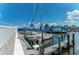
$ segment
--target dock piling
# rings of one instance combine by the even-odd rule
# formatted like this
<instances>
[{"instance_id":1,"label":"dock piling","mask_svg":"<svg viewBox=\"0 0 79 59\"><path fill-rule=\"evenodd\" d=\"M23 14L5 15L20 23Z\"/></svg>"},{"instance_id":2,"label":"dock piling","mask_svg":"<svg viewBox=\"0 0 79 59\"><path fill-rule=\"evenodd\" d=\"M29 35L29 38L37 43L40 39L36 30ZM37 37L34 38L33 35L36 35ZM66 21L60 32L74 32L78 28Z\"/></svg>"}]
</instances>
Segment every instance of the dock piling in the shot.
<instances>
[{"instance_id":1,"label":"dock piling","mask_svg":"<svg viewBox=\"0 0 79 59\"><path fill-rule=\"evenodd\" d=\"M75 34L73 32L73 36L72 34L73 38L72 42L73 44L73 54L75 54Z\"/></svg>"},{"instance_id":2,"label":"dock piling","mask_svg":"<svg viewBox=\"0 0 79 59\"><path fill-rule=\"evenodd\" d=\"M61 54L61 35L59 35L59 54Z\"/></svg>"},{"instance_id":3,"label":"dock piling","mask_svg":"<svg viewBox=\"0 0 79 59\"><path fill-rule=\"evenodd\" d=\"M68 44L67 43L68 47L68 55L70 55L70 46L69 48L70 43L70 39L69 34L67 34Z\"/></svg>"},{"instance_id":4,"label":"dock piling","mask_svg":"<svg viewBox=\"0 0 79 59\"><path fill-rule=\"evenodd\" d=\"M38 41L40 41L39 45L40 43L39 53L40 55L44 55L44 48L43 44L44 46L43 39L43 30L42 32L42 38Z\"/></svg>"}]
</instances>

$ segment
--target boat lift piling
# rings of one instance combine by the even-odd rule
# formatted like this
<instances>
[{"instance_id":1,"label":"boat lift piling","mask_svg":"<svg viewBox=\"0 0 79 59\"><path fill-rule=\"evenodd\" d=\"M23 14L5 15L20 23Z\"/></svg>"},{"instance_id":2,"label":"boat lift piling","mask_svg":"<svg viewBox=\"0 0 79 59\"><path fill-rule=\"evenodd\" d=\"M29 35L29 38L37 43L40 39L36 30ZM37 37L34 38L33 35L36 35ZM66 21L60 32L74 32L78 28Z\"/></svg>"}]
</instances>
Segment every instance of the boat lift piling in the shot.
<instances>
[{"instance_id":1,"label":"boat lift piling","mask_svg":"<svg viewBox=\"0 0 79 59\"><path fill-rule=\"evenodd\" d=\"M51 38L52 42L51 44L53 45L54 41L54 38L52 33L52 40Z\"/></svg>"},{"instance_id":2,"label":"boat lift piling","mask_svg":"<svg viewBox=\"0 0 79 59\"><path fill-rule=\"evenodd\" d=\"M69 34L67 34L68 44L67 42L68 48L68 55L70 55L70 46L69 48L70 42L70 38Z\"/></svg>"},{"instance_id":3,"label":"boat lift piling","mask_svg":"<svg viewBox=\"0 0 79 59\"><path fill-rule=\"evenodd\" d=\"M59 36L59 42L58 40L59 48L59 53L61 56L61 49L62 51L61 42L61 33Z\"/></svg>"},{"instance_id":4,"label":"boat lift piling","mask_svg":"<svg viewBox=\"0 0 79 59\"><path fill-rule=\"evenodd\" d=\"M41 31L42 36L40 40L39 39L40 43L39 54L42 55L44 55L44 47L43 36L43 31ZM40 29L42 29L42 25L41 24Z\"/></svg>"},{"instance_id":5,"label":"boat lift piling","mask_svg":"<svg viewBox=\"0 0 79 59\"><path fill-rule=\"evenodd\" d=\"M75 34L73 32L72 38L73 38L72 42L73 46L73 54L75 54Z\"/></svg>"},{"instance_id":6,"label":"boat lift piling","mask_svg":"<svg viewBox=\"0 0 79 59\"><path fill-rule=\"evenodd\" d=\"M74 55L75 53L75 35L76 34L72 33L72 42L73 50L72 51ZM68 44L68 55L70 55L70 36L71 35L67 34Z\"/></svg>"},{"instance_id":7,"label":"boat lift piling","mask_svg":"<svg viewBox=\"0 0 79 59\"><path fill-rule=\"evenodd\" d=\"M43 36L43 30L42 33L42 44L41 49L42 47L41 55L44 55L44 47Z\"/></svg>"},{"instance_id":8,"label":"boat lift piling","mask_svg":"<svg viewBox=\"0 0 79 59\"><path fill-rule=\"evenodd\" d=\"M64 38L62 33L61 36L62 41L64 41Z\"/></svg>"}]
</instances>

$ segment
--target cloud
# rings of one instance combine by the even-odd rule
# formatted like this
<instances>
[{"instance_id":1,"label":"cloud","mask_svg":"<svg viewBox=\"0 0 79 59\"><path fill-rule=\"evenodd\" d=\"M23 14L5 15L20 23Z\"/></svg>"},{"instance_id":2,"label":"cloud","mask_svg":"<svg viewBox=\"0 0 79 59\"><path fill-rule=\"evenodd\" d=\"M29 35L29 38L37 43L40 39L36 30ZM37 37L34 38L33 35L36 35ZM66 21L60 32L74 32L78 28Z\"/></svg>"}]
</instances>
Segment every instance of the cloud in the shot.
<instances>
[{"instance_id":1,"label":"cloud","mask_svg":"<svg viewBox=\"0 0 79 59\"><path fill-rule=\"evenodd\" d=\"M73 23L74 21L74 23L78 22L73 20L71 21L70 22L72 22ZM69 21L67 20L63 22L67 23L69 22Z\"/></svg>"},{"instance_id":2,"label":"cloud","mask_svg":"<svg viewBox=\"0 0 79 59\"><path fill-rule=\"evenodd\" d=\"M67 19L70 20L79 19L79 10L75 10L67 12Z\"/></svg>"},{"instance_id":3,"label":"cloud","mask_svg":"<svg viewBox=\"0 0 79 59\"><path fill-rule=\"evenodd\" d=\"M49 23L50 27L52 25L57 26L57 23Z\"/></svg>"}]
</instances>

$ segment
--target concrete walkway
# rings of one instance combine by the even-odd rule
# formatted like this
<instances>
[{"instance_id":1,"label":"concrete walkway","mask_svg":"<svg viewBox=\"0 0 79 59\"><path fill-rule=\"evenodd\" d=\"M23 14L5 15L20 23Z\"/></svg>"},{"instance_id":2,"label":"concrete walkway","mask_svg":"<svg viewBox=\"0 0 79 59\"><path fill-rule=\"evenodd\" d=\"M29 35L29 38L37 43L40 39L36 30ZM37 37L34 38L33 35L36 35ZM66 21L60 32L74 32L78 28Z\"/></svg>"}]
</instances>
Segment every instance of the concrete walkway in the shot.
<instances>
[{"instance_id":1,"label":"concrete walkway","mask_svg":"<svg viewBox=\"0 0 79 59\"><path fill-rule=\"evenodd\" d=\"M16 32L16 34L15 44L14 51L14 55L24 55L24 53L23 49L21 45L20 39L17 39L18 35Z\"/></svg>"}]
</instances>

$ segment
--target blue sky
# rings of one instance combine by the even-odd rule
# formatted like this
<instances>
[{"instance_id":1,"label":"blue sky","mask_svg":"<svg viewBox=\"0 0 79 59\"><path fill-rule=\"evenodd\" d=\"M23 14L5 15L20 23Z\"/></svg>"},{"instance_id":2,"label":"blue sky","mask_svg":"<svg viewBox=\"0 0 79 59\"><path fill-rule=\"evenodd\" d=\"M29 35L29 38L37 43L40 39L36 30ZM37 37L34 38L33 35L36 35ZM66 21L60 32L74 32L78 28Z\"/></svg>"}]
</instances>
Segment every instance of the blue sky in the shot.
<instances>
[{"instance_id":1,"label":"blue sky","mask_svg":"<svg viewBox=\"0 0 79 59\"><path fill-rule=\"evenodd\" d=\"M54 23L61 24L65 24L65 22L63 21L67 20L67 13L68 11L72 11L76 9L79 10L79 4L75 3L77 4L72 3L68 4L69 3L62 3L64 4L60 3L55 4L57 3L53 4L55 3L48 4L50 3L46 3L46 4L35 4L36 6L37 11L36 15L34 19L34 22L32 22L36 24L40 22L43 23ZM2 14L0 17L0 23L3 22L5 22L11 24L19 25L20 26L27 23L27 19L29 22L32 20L34 13L34 4L28 3L30 4L24 3L4 3L0 4L0 14ZM42 15L41 16L43 17L40 18L40 13L41 15L40 11L41 10L42 10ZM42 5L42 9L41 9L41 5ZM78 25L78 22L77 23Z\"/></svg>"}]
</instances>

